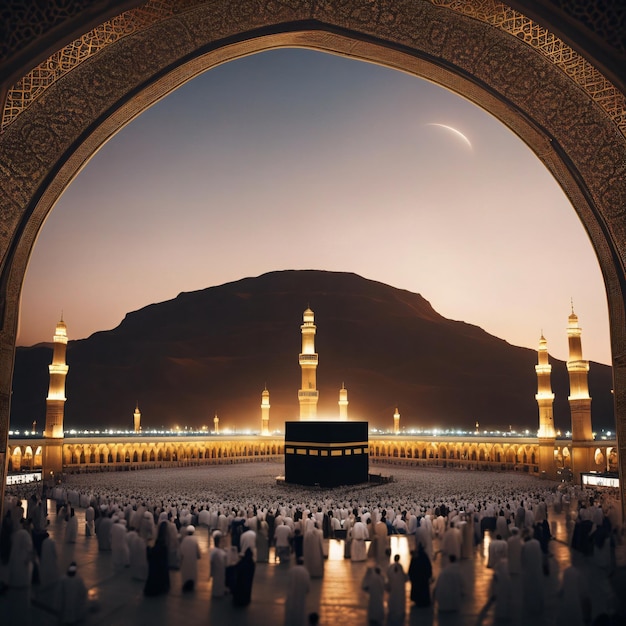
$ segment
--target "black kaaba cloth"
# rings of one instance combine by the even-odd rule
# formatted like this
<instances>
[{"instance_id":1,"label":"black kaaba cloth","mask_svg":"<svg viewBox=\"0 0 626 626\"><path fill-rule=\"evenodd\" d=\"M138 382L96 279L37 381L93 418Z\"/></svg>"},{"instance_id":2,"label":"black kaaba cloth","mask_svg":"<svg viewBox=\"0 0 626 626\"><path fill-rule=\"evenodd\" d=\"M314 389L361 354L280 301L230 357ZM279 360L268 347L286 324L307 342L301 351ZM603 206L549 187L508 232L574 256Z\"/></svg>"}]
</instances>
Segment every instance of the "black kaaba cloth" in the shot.
<instances>
[{"instance_id":1,"label":"black kaaba cloth","mask_svg":"<svg viewBox=\"0 0 626 626\"><path fill-rule=\"evenodd\" d=\"M285 482L295 484L326 487L364 483L368 481L368 463L369 451L367 422L347 421L298 421L285 423Z\"/></svg>"}]
</instances>

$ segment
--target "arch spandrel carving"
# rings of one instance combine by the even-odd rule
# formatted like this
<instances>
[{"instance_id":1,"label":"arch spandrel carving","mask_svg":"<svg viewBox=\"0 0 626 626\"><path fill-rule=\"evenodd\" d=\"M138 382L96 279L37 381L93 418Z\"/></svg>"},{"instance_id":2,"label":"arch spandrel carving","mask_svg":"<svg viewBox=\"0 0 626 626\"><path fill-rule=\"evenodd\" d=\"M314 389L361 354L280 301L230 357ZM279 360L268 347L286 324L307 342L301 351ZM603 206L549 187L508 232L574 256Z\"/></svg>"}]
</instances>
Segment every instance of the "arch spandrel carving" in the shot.
<instances>
[{"instance_id":1,"label":"arch spandrel carving","mask_svg":"<svg viewBox=\"0 0 626 626\"><path fill-rule=\"evenodd\" d=\"M492 113L527 142L564 188L588 232L598 256L607 287L614 366L617 425L622 467L626 469L626 328L624 308L626 285L626 144L624 136L624 94L613 90L597 70L520 14L493 0L377 0L345 0L341 3L318 0L285 3L245 0L183 1L165 0L146 4L177 7L181 10L113 41L75 65L32 99L32 104L11 115L0 138L0 218L1 298L4 331L0 344L3 367L0 379L0 428L8 433L10 376L20 292L27 261L42 222L64 188L101 144L131 119L168 92L209 67L246 54L277 47L303 46L383 64L426 78L454 90Z\"/></svg>"},{"instance_id":2,"label":"arch spandrel carving","mask_svg":"<svg viewBox=\"0 0 626 626\"><path fill-rule=\"evenodd\" d=\"M589 232L597 249L607 240L593 211L585 208L584 196L587 192L604 205L605 227L612 227L611 243L624 240L623 197L626 178L623 143L610 140L616 128L582 91L574 98L564 73L548 63L541 64L543 58L523 43L506 37L488 25L462 16L450 21L448 11L423 2L418 8L422 11L439 11L438 16L429 15L429 24L446 36L434 36L428 29L416 30L412 40L417 56L435 54L442 64L456 64L462 73L475 74L477 79L490 80L494 85L484 84L491 90L498 88L506 102L491 98L486 90L428 63L394 52L319 33L284 33L256 46L249 43L229 52L234 56L281 45L308 45L313 48L332 50L396 67L401 67L455 89L500 117L519 135L529 134L531 128L516 128L522 124L516 109L532 111L551 137L562 135L562 148L576 155L576 160L590 169L590 185L581 193L576 184L558 171L554 172L580 213ZM37 193L36 187L66 148L72 146L95 120L117 105L118 119L108 118L107 130L100 126L82 158L76 152L64 163L67 169L48 190L51 197L41 197L42 209L46 212L73 175L106 138L152 102L200 71L229 57L228 53L208 55L198 62L181 65L167 77L155 78L162 65L175 67L181 56L197 53L200 38L198 21L181 24L185 14L114 43L58 81L31 108L43 107L55 112L54 124L43 123L43 118L24 112L0 140L0 162L10 164L10 188L5 188L8 201L3 214L7 237L18 225L19 208ZM575 107L576 115L567 115L567 124L573 119L583 120L578 129L564 128L560 111L567 106ZM26 236L32 242L46 214L36 210ZM166 31L183 33L175 46L163 47ZM146 90L129 101L125 100L132 89L141 84L146 85ZM360 20L348 20L336 15L335 20L354 28ZM148 60L138 62L145 50L157 52ZM540 81L541 89L533 81L523 80L529 73ZM401 30L389 44L397 45L402 38ZM540 159L548 160L543 153L550 150L540 145ZM2 152L5 145L23 149ZM216 34L213 27L204 37L209 39ZM532 137L533 147L537 149L537 137ZM610 255L610 250L599 251L602 256ZM489 63L495 52L497 63ZM508 68L504 73L497 69L502 66ZM200 9L192 13L197 19ZM555 164L547 163L554 171ZM405 16L405 23L413 23Z\"/></svg>"}]
</instances>

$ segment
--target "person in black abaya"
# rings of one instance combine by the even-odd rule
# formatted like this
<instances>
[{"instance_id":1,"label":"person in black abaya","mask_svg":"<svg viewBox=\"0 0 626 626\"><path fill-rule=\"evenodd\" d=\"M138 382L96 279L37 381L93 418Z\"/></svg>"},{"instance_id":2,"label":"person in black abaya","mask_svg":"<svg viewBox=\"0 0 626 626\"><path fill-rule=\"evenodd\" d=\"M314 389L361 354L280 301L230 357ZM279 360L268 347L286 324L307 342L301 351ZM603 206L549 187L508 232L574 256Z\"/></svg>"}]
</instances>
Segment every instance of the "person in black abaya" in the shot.
<instances>
[{"instance_id":1,"label":"person in black abaya","mask_svg":"<svg viewBox=\"0 0 626 626\"><path fill-rule=\"evenodd\" d=\"M408 575L411 582L411 590L410 597L417 607L427 607L431 605L430 589L429 585L432 577L432 566L430 560L420 542L416 551L413 552L408 572Z\"/></svg>"},{"instance_id":2,"label":"person in black abaya","mask_svg":"<svg viewBox=\"0 0 626 626\"><path fill-rule=\"evenodd\" d=\"M248 547L244 555L234 567L234 585L232 591L233 604L237 606L247 606L251 600L251 593L255 569L255 564L253 557L252 550Z\"/></svg>"},{"instance_id":3,"label":"person in black abaya","mask_svg":"<svg viewBox=\"0 0 626 626\"><path fill-rule=\"evenodd\" d=\"M168 522L164 521L159 524L156 540L154 546L147 548L148 566L148 577L144 589L144 595L149 596L161 595L167 593L170 587L168 555Z\"/></svg>"}]
</instances>

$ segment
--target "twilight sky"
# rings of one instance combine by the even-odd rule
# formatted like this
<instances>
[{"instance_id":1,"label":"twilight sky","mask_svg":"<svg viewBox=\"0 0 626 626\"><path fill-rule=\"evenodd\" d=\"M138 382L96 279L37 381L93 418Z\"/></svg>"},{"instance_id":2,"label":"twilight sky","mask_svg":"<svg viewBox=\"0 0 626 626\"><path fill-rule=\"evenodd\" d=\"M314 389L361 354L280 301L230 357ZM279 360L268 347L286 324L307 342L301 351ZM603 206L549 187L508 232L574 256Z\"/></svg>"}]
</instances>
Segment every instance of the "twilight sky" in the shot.
<instances>
[{"instance_id":1,"label":"twilight sky","mask_svg":"<svg viewBox=\"0 0 626 626\"><path fill-rule=\"evenodd\" d=\"M348 271L423 295L444 316L473 323L515 345L536 348L542 328L552 355L567 359L566 325L572 296L583 331L584 358L611 363L606 297L597 260L581 223L561 189L526 145L489 114L443 88L387 68L306 50L274 50L234 61L202 74L145 112L104 145L65 192L43 227L30 262L23 291L18 346L50 340L62 310L71 340L118 326L126 312L191 291L280 269L315 269Z\"/></svg>"}]
</instances>

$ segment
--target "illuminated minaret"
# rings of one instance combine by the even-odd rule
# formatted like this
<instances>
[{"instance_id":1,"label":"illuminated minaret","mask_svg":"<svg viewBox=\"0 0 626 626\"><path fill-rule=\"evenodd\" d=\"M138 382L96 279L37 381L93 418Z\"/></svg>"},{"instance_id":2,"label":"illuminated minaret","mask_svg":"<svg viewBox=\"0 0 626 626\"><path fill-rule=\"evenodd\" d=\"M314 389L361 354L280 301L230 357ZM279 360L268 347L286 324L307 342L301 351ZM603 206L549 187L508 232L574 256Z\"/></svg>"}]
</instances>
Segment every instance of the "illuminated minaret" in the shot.
<instances>
[{"instance_id":1,"label":"illuminated minaret","mask_svg":"<svg viewBox=\"0 0 626 626\"><path fill-rule=\"evenodd\" d=\"M347 390L343 382L339 394L339 399L338 403L339 407L339 421L348 421L348 406Z\"/></svg>"},{"instance_id":2,"label":"illuminated minaret","mask_svg":"<svg viewBox=\"0 0 626 626\"><path fill-rule=\"evenodd\" d=\"M219 419L216 413L213 422L214 420L214 432L216 435L219 434Z\"/></svg>"},{"instance_id":3,"label":"illuminated minaret","mask_svg":"<svg viewBox=\"0 0 626 626\"><path fill-rule=\"evenodd\" d=\"M554 460L554 447L556 435L553 416L553 408L554 394L551 387L551 368L547 347L547 342L542 333L540 338L538 350L538 363L535 367L537 378L537 392L536 397L539 413L539 427L538 431L539 451L539 468L543 475L552 479L556 478L556 466Z\"/></svg>"},{"instance_id":4,"label":"illuminated minaret","mask_svg":"<svg viewBox=\"0 0 626 626\"><path fill-rule=\"evenodd\" d=\"M62 449L64 433L64 409L66 400L65 393L65 382L69 367L66 363L67 335L66 325L61 315L61 320L57 323L53 341L53 355L52 362L49 366L50 379L48 396L46 400L46 417L44 437L48 440L44 448L43 469L43 479L62 471Z\"/></svg>"},{"instance_id":5,"label":"illuminated minaret","mask_svg":"<svg viewBox=\"0 0 626 626\"><path fill-rule=\"evenodd\" d=\"M49 368L50 379L48 396L46 400L46 425L44 434L45 438L63 438L64 407L66 402L65 391L65 382L69 367L66 363L67 333L66 325L62 318L57 325L53 340L53 358Z\"/></svg>"},{"instance_id":6,"label":"illuminated minaret","mask_svg":"<svg viewBox=\"0 0 626 626\"><path fill-rule=\"evenodd\" d=\"M317 406L319 394L316 388L316 373L318 362L318 356L315 350L315 339L316 327L314 323L314 313L309 307L304 311L303 318L303 324L301 325L302 339L302 351L299 356L299 361L302 372L302 387L298 392L298 396L300 408L300 421L308 421L315 420L317 416Z\"/></svg>"},{"instance_id":7,"label":"illuminated minaret","mask_svg":"<svg viewBox=\"0 0 626 626\"><path fill-rule=\"evenodd\" d=\"M581 330L578 324L578 318L574 312L572 304L572 312L568 319L568 330L569 358L567 363L570 385L570 394L568 399L570 404L572 424L572 441L593 441L591 418L591 400L588 390L588 380L589 362L582 359Z\"/></svg>"},{"instance_id":8,"label":"illuminated minaret","mask_svg":"<svg viewBox=\"0 0 626 626\"><path fill-rule=\"evenodd\" d=\"M262 424L261 431L261 435L266 436L270 435L269 424L269 417L270 407L269 396L269 392L266 386L262 393L261 410Z\"/></svg>"},{"instance_id":9,"label":"illuminated minaret","mask_svg":"<svg viewBox=\"0 0 626 626\"><path fill-rule=\"evenodd\" d=\"M556 435L554 426L553 409L554 394L551 387L551 371L552 367L549 363L549 357L547 347L547 342L542 333L539 343L538 352L538 363L535 367L537 378L537 391L536 398L539 410L539 424L538 437L555 440Z\"/></svg>"},{"instance_id":10,"label":"illuminated minaret","mask_svg":"<svg viewBox=\"0 0 626 626\"><path fill-rule=\"evenodd\" d=\"M394 421L394 434L399 434L400 430L400 416L397 406L393 417Z\"/></svg>"},{"instance_id":11,"label":"illuminated minaret","mask_svg":"<svg viewBox=\"0 0 626 626\"><path fill-rule=\"evenodd\" d=\"M137 433L141 432L141 415L137 402L133 417L134 425L134 432Z\"/></svg>"},{"instance_id":12,"label":"illuminated minaret","mask_svg":"<svg viewBox=\"0 0 626 626\"><path fill-rule=\"evenodd\" d=\"M567 331L569 348L569 357L567 363L570 386L570 394L568 398L570 406L572 429L572 468L575 480L580 479L580 473L591 470L593 466L592 462L594 449L582 444L593 441L591 417L591 400L588 389L588 379L589 363L582 358L581 329L578 324L578 318L574 311L573 302L569 319Z\"/></svg>"}]
</instances>

